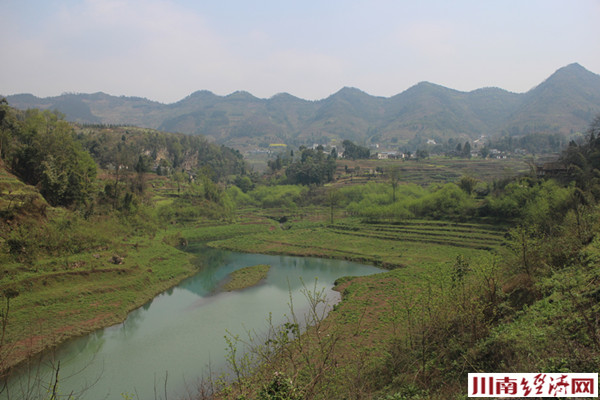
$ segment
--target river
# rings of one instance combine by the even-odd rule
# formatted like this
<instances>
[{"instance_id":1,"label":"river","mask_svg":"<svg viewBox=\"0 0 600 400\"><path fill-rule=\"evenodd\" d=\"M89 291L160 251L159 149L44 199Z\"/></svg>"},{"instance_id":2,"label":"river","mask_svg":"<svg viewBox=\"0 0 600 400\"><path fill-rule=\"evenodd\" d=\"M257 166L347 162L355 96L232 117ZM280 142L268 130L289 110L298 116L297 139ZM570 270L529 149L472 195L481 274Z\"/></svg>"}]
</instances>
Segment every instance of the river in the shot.
<instances>
[{"instance_id":1,"label":"river","mask_svg":"<svg viewBox=\"0 0 600 400\"><path fill-rule=\"evenodd\" d=\"M165 399L165 385L168 399L179 398L194 390L198 377L213 371L224 371L226 354L225 333L244 335L248 331L262 332L266 330L270 313L275 324L281 324L290 313L290 295L297 314L306 311L307 301L302 293L305 286L313 289L316 280L318 290L323 289L331 305L339 300L339 294L331 289L335 280L343 276L359 276L381 272L379 268L340 260L245 254L206 248L199 244L191 244L187 250L196 254L199 272L131 313L123 323L100 330L62 345L33 370L22 371L20 380L14 379L10 386L10 399L17 398L24 388L36 387L35 379L47 386L55 365L60 361L59 390L62 395L84 391L82 398L92 400L137 398L142 399ZM240 268L258 264L267 264L272 266L265 281L257 286L236 292L221 292L217 289L229 273ZM8 398L5 391L0 398Z\"/></svg>"}]
</instances>

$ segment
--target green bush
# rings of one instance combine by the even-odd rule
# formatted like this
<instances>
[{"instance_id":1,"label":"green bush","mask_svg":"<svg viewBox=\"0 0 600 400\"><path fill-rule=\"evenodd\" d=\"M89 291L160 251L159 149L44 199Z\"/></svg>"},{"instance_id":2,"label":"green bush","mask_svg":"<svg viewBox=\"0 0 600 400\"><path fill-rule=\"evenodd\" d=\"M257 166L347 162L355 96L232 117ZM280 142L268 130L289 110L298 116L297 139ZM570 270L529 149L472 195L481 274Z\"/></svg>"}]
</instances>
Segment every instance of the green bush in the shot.
<instances>
[{"instance_id":1,"label":"green bush","mask_svg":"<svg viewBox=\"0 0 600 400\"><path fill-rule=\"evenodd\" d=\"M289 185L282 185L278 186L260 186L247 193L253 201L259 206L263 208L296 208L298 202L307 194L309 189L303 186Z\"/></svg>"},{"instance_id":2,"label":"green bush","mask_svg":"<svg viewBox=\"0 0 600 400\"><path fill-rule=\"evenodd\" d=\"M302 400L303 397L300 391L294 385L292 381L283 374L276 372L270 383L264 386L258 395L257 400Z\"/></svg>"},{"instance_id":3,"label":"green bush","mask_svg":"<svg viewBox=\"0 0 600 400\"><path fill-rule=\"evenodd\" d=\"M246 193L237 186L230 186L226 191L227 196L232 200L235 205L239 207L248 206L254 205L254 201L252 197Z\"/></svg>"},{"instance_id":4,"label":"green bush","mask_svg":"<svg viewBox=\"0 0 600 400\"><path fill-rule=\"evenodd\" d=\"M452 183L448 183L440 188L434 189L428 194L419 199L416 199L409 203L408 209L412 211L417 217L428 217L436 219L440 219L463 220L475 214L475 201L467 194L456 185Z\"/></svg>"}]
</instances>

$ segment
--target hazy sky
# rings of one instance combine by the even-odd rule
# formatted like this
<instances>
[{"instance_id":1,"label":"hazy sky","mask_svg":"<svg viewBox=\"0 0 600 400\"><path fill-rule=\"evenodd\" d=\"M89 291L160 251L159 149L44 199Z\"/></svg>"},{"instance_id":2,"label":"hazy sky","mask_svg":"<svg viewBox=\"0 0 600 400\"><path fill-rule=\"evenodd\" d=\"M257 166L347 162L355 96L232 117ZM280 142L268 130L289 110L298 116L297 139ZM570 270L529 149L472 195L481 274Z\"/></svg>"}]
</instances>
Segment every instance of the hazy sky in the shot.
<instances>
[{"instance_id":1,"label":"hazy sky","mask_svg":"<svg viewBox=\"0 0 600 400\"><path fill-rule=\"evenodd\" d=\"M526 92L561 67L576 61L592 72L600 73L600 0L370 0L268 1L252 0L0 0L0 94L30 93L45 97L67 92L88 93L101 91L115 95L139 96L166 103L177 101L197 90L207 89L221 96L242 89L264 99L284 91L305 99L322 99L346 86L356 87L372 95L390 97L421 81L428 81L463 91L494 85L515 92Z\"/></svg>"}]
</instances>

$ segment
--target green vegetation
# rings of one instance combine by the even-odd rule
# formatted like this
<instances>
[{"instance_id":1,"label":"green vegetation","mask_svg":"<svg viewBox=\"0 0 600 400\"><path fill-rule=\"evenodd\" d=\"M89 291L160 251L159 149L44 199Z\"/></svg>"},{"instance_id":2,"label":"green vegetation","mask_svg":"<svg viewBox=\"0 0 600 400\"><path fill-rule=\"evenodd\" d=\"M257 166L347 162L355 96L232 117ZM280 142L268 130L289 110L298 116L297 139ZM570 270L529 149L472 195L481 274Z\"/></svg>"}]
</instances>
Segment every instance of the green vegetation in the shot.
<instances>
[{"instance_id":1,"label":"green vegetation","mask_svg":"<svg viewBox=\"0 0 600 400\"><path fill-rule=\"evenodd\" d=\"M270 265L258 265L242 268L231 273L227 282L223 286L223 290L228 291L233 291L240 290L254 286L258 284L265 279L270 268Z\"/></svg>"},{"instance_id":2,"label":"green vegetation","mask_svg":"<svg viewBox=\"0 0 600 400\"><path fill-rule=\"evenodd\" d=\"M294 313L283 327L271 327L267 341L262 338L250 348L267 362L242 371L236 361L236 340L228 339L236 381L221 394L249 398L314 398L433 399L463 398L468 371L595 371L600 362L598 263L600 259L600 179L600 117L592 123L585 142L572 142L562 156L556 179L539 176L522 161L478 160L430 157L427 161L335 160L334 154L304 148L294 156L291 151L263 177L248 171L239 153L195 138L126 127L72 127L53 112L19 112L2 103L0 109L0 292L2 296L0 367L7 374L10 366L58 342L124 318L127 312L195 272L188 254L178 249L192 240L208 241L211 246L241 251L348 259L386 267L387 273L336 282L344 300L325 318L320 294L308 294L311 327L306 328Z\"/></svg>"},{"instance_id":3,"label":"green vegetation","mask_svg":"<svg viewBox=\"0 0 600 400\"><path fill-rule=\"evenodd\" d=\"M155 171L159 175L172 177L179 185L190 178L200 175L205 176L216 182L237 174L244 175L246 166L240 153L232 149L210 143L205 137L161 132L153 130L127 126L109 127L98 125L74 126L75 137L91 155L100 168L110 171L134 171L138 173Z\"/></svg>"},{"instance_id":4,"label":"green vegetation","mask_svg":"<svg viewBox=\"0 0 600 400\"><path fill-rule=\"evenodd\" d=\"M2 123L9 127L2 136L6 136L2 151L6 155L10 154L12 169L16 175L20 176L25 183L35 186L39 186L41 193L52 206L67 206L84 204L91 198L96 171L96 166L89 154L82 149L80 144L76 142L72 134L72 129L70 125L55 114L36 110L27 110L21 123L12 115L6 115ZM11 141L7 134L10 130L14 135ZM14 127L20 123L19 129Z\"/></svg>"},{"instance_id":5,"label":"green vegetation","mask_svg":"<svg viewBox=\"0 0 600 400\"><path fill-rule=\"evenodd\" d=\"M190 255L175 248L187 244L181 233L181 223L226 220L233 215L233 205L218 182L227 174L240 173L244 166L239 153L209 144L201 139L130 128L88 127L79 132L55 113L34 110L19 112L1 102L0 110L0 290L6 302L2 310L3 326L0 344L0 368L3 377L13 365L65 340L123 320L129 312L196 272ZM148 173L154 166L157 173Z\"/></svg>"},{"instance_id":6,"label":"green vegetation","mask_svg":"<svg viewBox=\"0 0 600 400\"><path fill-rule=\"evenodd\" d=\"M597 300L599 227L600 210L595 195L598 185L593 171L598 167L596 131L600 125L600 118L591 126L589 140L581 146L573 144L562 158L573 172L567 184L530 177L495 183L488 194L473 201L467 209L459 208L451 219L466 212L476 218L470 223L430 220L389 221L389 216L367 219L342 219L334 224L294 221L288 230L278 233L259 233L211 243L223 247L360 259L392 267L404 265L386 273L360 278L339 280L337 289L343 292L344 300L322 321L299 338L293 320L274 333L276 344L286 343L287 352L276 346L267 365L238 381L238 390L250 398L258 389L280 384L283 398L319 398L434 399L464 398L467 373L474 371L496 372L507 371L573 372L597 370L600 351L596 321L600 313ZM383 184L372 184L363 189L349 187L344 195L347 205L369 199L392 205L393 193L382 191ZM418 191L423 200L449 187ZM505 229L475 221L481 219L503 222ZM418 250L397 250L412 240L420 246ZM426 208L428 216L440 218L432 209ZM417 256L407 262L402 258L412 254ZM281 377L292 377L284 386ZM261 343L256 341L254 349L261 349Z\"/></svg>"},{"instance_id":7,"label":"green vegetation","mask_svg":"<svg viewBox=\"0 0 600 400\"><path fill-rule=\"evenodd\" d=\"M342 144L344 148L344 152L343 157L347 159L353 159L351 160L362 159L366 159L370 158L370 150L365 147L357 145L349 140L344 140Z\"/></svg>"},{"instance_id":8,"label":"green vegetation","mask_svg":"<svg viewBox=\"0 0 600 400\"><path fill-rule=\"evenodd\" d=\"M319 185L333 180L333 176L336 167L335 158L331 155L326 156L323 152L323 147L314 150L312 149L301 148L301 155L299 160L291 164L286 170L286 175L290 183L306 185L313 184Z\"/></svg>"},{"instance_id":9,"label":"green vegetation","mask_svg":"<svg viewBox=\"0 0 600 400\"><path fill-rule=\"evenodd\" d=\"M255 252L267 254L285 254L342 259L373 264L389 268L413 265L432 267L436 265L441 265L461 254L476 258L482 256L490 249L500 245L503 232L493 227L475 224L461 224L416 220L398 225L362 223L353 219L345 219L333 225L316 222L290 220L287 230L278 229L243 235L217 241L209 242L210 246L245 252ZM326 210L322 210L321 221L327 221ZM427 252L423 251L423 245L427 245Z\"/></svg>"}]
</instances>

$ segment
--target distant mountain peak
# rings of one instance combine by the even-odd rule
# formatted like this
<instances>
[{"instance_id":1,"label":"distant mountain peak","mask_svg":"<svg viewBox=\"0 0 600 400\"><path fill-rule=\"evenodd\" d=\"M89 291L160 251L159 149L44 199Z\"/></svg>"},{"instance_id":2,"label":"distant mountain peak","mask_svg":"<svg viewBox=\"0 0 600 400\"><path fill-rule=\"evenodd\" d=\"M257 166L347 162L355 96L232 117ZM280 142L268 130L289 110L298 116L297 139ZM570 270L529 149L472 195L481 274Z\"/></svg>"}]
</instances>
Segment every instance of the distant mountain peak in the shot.
<instances>
[{"instance_id":1,"label":"distant mountain peak","mask_svg":"<svg viewBox=\"0 0 600 400\"><path fill-rule=\"evenodd\" d=\"M236 91L226 96L225 97L229 99L235 99L250 100L254 100L259 99L250 93L242 90L243 91Z\"/></svg>"},{"instance_id":2,"label":"distant mountain peak","mask_svg":"<svg viewBox=\"0 0 600 400\"><path fill-rule=\"evenodd\" d=\"M588 70L584 67L577 63L572 63L555 71L546 81L549 81L553 79L565 77L594 77L592 76L598 77L598 75Z\"/></svg>"},{"instance_id":3,"label":"distant mountain peak","mask_svg":"<svg viewBox=\"0 0 600 400\"><path fill-rule=\"evenodd\" d=\"M216 95L212 92L208 90L198 90L189 95L188 97L203 97L210 96L214 96Z\"/></svg>"},{"instance_id":4,"label":"distant mountain peak","mask_svg":"<svg viewBox=\"0 0 600 400\"><path fill-rule=\"evenodd\" d=\"M285 98L296 97L287 92L279 92L272 96L271 99L276 98Z\"/></svg>"},{"instance_id":5,"label":"distant mountain peak","mask_svg":"<svg viewBox=\"0 0 600 400\"><path fill-rule=\"evenodd\" d=\"M355 87L347 86L342 87L337 93L365 93L365 92Z\"/></svg>"},{"instance_id":6,"label":"distant mountain peak","mask_svg":"<svg viewBox=\"0 0 600 400\"><path fill-rule=\"evenodd\" d=\"M415 88L434 88L438 89L441 88L445 89L454 90L441 85L437 84L427 81L422 81L418 83L410 88L410 89Z\"/></svg>"},{"instance_id":7,"label":"distant mountain peak","mask_svg":"<svg viewBox=\"0 0 600 400\"><path fill-rule=\"evenodd\" d=\"M292 95L286 92L282 92L274 95L270 98L269 97L268 101L283 102L281 101L296 102L307 102L307 100L302 99Z\"/></svg>"},{"instance_id":8,"label":"distant mountain peak","mask_svg":"<svg viewBox=\"0 0 600 400\"><path fill-rule=\"evenodd\" d=\"M454 89L448 88L444 86L433 83L426 81L422 81L417 84L413 86L406 90L406 92L411 94L420 93L441 93L458 92ZM403 94L401 92L400 96Z\"/></svg>"},{"instance_id":9,"label":"distant mountain peak","mask_svg":"<svg viewBox=\"0 0 600 400\"><path fill-rule=\"evenodd\" d=\"M552 90L565 90L569 88L573 89L576 87L595 90L598 86L598 81L600 80L600 76L588 70L579 64L577 63L572 63L555 71L555 72L544 81L530 91L530 93L551 88L555 88Z\"/></svg>"},{"instance_id":10,"label":"distant mountain peak","mask_svg":"<svg viewBox=\"0 0 600 400\"><path fill-rule=\"evenodd\" d=\"M558 70L574 69L587 71L590 72L587 69L578 63L576 62L569 64L568 65L561 68Z\"/></svg>"},{"instance_id":11,"label":"distant mountain peak","mask_svg":"<svg viewBox=\"0 0 600 400\"><path fill-rule=\"evenodd\" d=\"M378 96L373 96L357 88L353 87L345 86L339 90L335 93L329 96L328 99L339 98L356 98L360 97L367 98L375 98Z\"/></svg>"}]
</instances>

